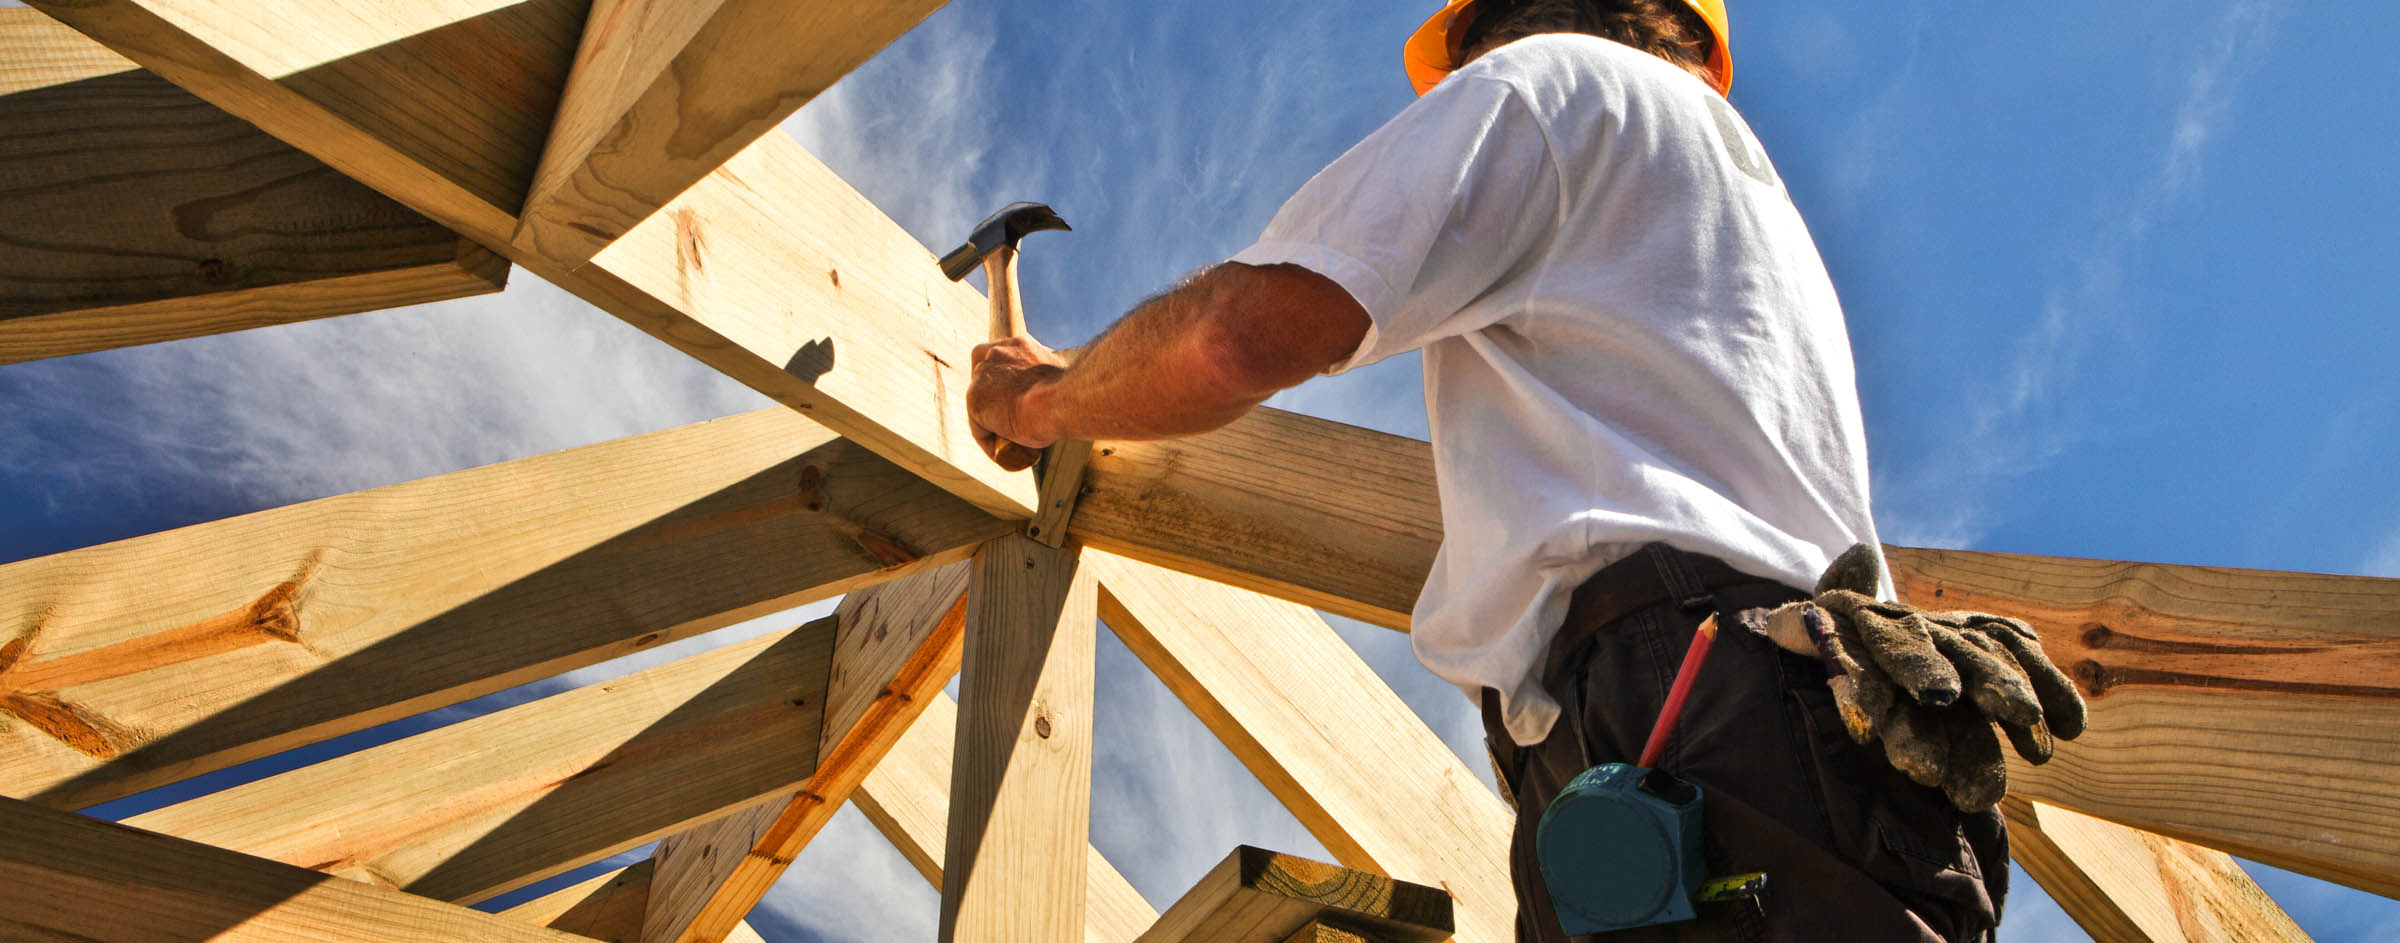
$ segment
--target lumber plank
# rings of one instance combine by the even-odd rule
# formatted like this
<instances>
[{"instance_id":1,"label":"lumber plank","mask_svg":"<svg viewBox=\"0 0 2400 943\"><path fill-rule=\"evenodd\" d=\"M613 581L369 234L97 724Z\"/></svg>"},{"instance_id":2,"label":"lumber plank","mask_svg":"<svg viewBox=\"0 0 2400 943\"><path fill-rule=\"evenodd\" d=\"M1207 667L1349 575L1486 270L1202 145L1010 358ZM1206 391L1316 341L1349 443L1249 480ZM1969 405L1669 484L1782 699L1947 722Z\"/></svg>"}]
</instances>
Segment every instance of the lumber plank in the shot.
<instances>
[{"instance_id":1,"label":"lumber plank","mask_svg":"<svg viewBox=\"0 0 2400 943\"><path fill-rule=\"evenodd\" d=\"M1086 898L1097 589L1090 571L1079 565L1080 546L1053 549L1021 534L988 541L975 555L969 591L943 871L940 940L1070 941L1083 938Z\"/></svg>"},{"instance_id":2,"label":"lumber plank","mask_svg":"<svg viewBox=\"0 0 2400 943\"><path fill-rule=\"evenodd\" d=\"M974 289L940 277L930 252L786 136L767 133L579 269L511 243L518 209L588 10L587 0L443 0L418 4L318 5L267 8L226 0L42 0L34 5L220 107L734 378L994 514L1029 518L1036 499L1032 474L1002 471L978 450L962 417L968 349L984 339L985 303Z\"/></svg>"},{"instance_id":3,"label":"lumber plank","mask_svg":"<svg viewBox=\"0 0 2400 943\"><path fill-rule=\"evenodd\" d=\"M968 564L961 563L850 593L836 608L836 654L814 772L798 792L665 840L655 854L659 874L643 933L645 943L710 943L723 937L762 897L916 719L958 671L964 630Z\"/></svg>"},{"instance_id":4,"label":"lumber plank","mask_svg":"<svg viewBox=\"0 0 2400 943\"><path fill-rule=\"evenodd\" d=\"M494 292L504 287L507 261L341 174L31 9L0 9L0 204L9 210L0 216L0 365Z\"/></svg>"},{"instance_id":5,"label":"lumber plank","mask_svg":"<svg viewBox=\"0 0 2400 943\"><path fill-rule=\"evenodd\" d=\"M1138 939L1144 943L1282 943L1312 921L1329 920L1385 943L1438 943L1452 933L1452 901L1441 889L1243 845L1234 850L1161 915L1157 923Z\"/></svg>"},{"instance_id":6,"label":"lumber plank","mask_svg":"<svg viewBox=\"0 0 2400 943\"><path fill-rule=\"evenodd\" d=\"M869 770L851 800L935 889L941 887L957 709L948 696L938 693L878 765ZM1086 943L1129 943L1156 921L1158 913L1095 847L1086 853L1086 915L1083 938Z\"/></svg>"},{"instance_id":7,"label":"lumber plank","mask_svg":"<svg viewBox=\"0 0 2400 943\"><path fill-rule=\"evenodd\" d=\"M2400 580L1892 547L1888 554L1901 595L1922 605L2018 614L2038 627L2050 658L2076 680L2090 704L2090 729L2042 767L2011 760L2010 784L2018 795L2387 896L2400 896L2400 782L2391 775L2400 754Z\"/></svg>"},{"instance_id":8,"label":"lumber plank","mask_svg":"<svg viewBox=\"0 0 2400 943\"><path fill-rule=\"evenodd\" d=\"M164 943L194 940L268 940L298 943L448 943L465 939L497 943L569 943L583 938L446 903L329 876L230 851L0 797L0 891L0 938L28 941L111 941L115 943Z\"/></svg>"},{"instance_id":9,"label":"lumber plank","mask_svg":"<svg viewBox=\"0 0 2400 943\"><path fill-rule=\"evenodd\" d=\"M1516 904L1507 855L1514 815L1314 612L1298 605L1089 549L1086 562L1101 578L1101 618L1341 863L1446 889L1457 898L1458 941L1513 941Z\"/></svg>"},{"instance_id":10,"label":"lumber plank","mask_svg":"<svg viewBox=\"0 0 2400 943\"><path fill-rule=\"evenodd\" d=\"M1070 532L1088 545L1386 627L1404 630L1442 535L1429 448L1426 442L1261 407L1220 430L1189 438L1149 442L1101 442L1094 449Z\"/></svg>"},{"instance_id":11,"label":"lumber plank","mask_svg":"<svg viewBox=\"0 0 2400 943\"><path fill-rule=\"evenodd\" d=\"M2011 854L2085 931L2102 943L2200 943L2207 941L2305 941L2309 938L2233 860L2224 853L2014 796L2002 804L2009 824Z\"/></svg>"},{"instance_id":12,"label":"lumber plank","mask_svg":"<svg viewBox=\"0 0 2400 943\"><path fill-rule=\"evenodd\" d=\"M0 566L0 755L0 793L74 809L957 560L1008 527L783 409L773 409L307 503Z\"/></svg>"},{"instance_id":13,"label":"lumber plank","mask_svg":"<svg viewBox=\"0 0 2400 943\"><path fill-rule=\"evenodd\" d=\"M503 917L570 933L607 943L636 943L651 885L655 860L647 859L626 867L612 870L498 912Z\"/></svg>"},{"instance_id":14,"label":"lumber plank","mask_svg":"<svg viewBox=\"0 0 2400 943\"><path fill-rule=\"evenodd\" d=\"M438 899L472 903L683 830L792 790L812 774L833 652L834 620L827 618L181 802L128 819L128 824Z\"/></svg>"},{"instance_id":15,"label":"lumber plank","mask_svg":"<svg viewBox=\"0 0 2400 943\"><path fill-rule=\"evenodd\" d=\"M515 237L533 251L571 267L578 265L709 173L940 6L941 0L796 4L779 0L595 0Z\"/></svg>"}]
</instances>

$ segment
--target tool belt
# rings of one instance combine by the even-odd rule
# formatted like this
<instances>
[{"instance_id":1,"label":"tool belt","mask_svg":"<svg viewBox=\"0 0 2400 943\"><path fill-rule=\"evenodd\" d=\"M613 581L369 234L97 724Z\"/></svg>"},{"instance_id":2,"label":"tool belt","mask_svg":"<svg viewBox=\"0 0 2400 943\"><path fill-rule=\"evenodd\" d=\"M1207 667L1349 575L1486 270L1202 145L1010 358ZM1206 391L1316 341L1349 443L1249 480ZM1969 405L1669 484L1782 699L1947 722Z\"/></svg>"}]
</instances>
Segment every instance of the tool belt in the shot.
<instances>
[{"instance_id":1,"label":"tool belt","mask_svg":"<svg viewBox=\"0 0 2400 943\"><path fill-rule=\"evenodd\" d=\"M1711 611L1719 613L1721 626L1739 626L1730 616L1746 608L1775 605L1806 596L1802 592L1770 579L1749 575L1716 558L1680 550L1661 542L1652 542L1597 572L1574 590L1566 616L1542 657L1540 676L1547 686L1582 659L1597 631L1633 612L1668 601L1696 617Z\"/></svg>"}]
</instances>

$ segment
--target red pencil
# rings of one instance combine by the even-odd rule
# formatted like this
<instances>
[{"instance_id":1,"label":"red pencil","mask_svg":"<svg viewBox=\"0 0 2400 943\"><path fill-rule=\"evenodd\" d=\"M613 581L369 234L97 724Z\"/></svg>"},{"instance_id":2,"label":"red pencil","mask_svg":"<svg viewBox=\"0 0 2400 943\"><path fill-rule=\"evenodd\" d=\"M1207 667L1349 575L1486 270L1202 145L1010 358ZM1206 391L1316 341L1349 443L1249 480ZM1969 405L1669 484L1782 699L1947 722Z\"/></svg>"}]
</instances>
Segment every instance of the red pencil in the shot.
<instances>
[{"instance_id":1,"label":"red pencil","mask_svg":"<svg viewBox=\"0 0 2400 943\"><path fill-rule=\"evenodd\" d=\"M1717 632L1716 617L1712 612L1697 629L1643 750L1638 765L1644 768L1655 768L1682 710L1701 666L1706 658Z\"/></svg>"}]
</instances>

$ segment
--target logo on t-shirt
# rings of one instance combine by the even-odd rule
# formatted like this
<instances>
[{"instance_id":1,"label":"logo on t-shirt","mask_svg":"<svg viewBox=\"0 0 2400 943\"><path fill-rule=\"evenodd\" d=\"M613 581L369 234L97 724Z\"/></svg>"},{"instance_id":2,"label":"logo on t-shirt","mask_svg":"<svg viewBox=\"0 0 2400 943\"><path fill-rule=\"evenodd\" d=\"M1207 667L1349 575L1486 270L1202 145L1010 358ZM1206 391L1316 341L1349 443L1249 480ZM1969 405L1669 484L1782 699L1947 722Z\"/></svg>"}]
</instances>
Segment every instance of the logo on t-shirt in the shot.
<instances>
[{"instance_id":1,"label":"logo on t-shirt","mask_svg":"<svg viewBox=\"0 0 2400 943\"><path fill-rule=\"evenodd\" d=\"M1717 96L1705 96L1729 160L1743 173L1769 186L1780 186L1773 170L1763 150L1755 141L1744 122L1725 99Z\"/></svg>"}]
</instances>

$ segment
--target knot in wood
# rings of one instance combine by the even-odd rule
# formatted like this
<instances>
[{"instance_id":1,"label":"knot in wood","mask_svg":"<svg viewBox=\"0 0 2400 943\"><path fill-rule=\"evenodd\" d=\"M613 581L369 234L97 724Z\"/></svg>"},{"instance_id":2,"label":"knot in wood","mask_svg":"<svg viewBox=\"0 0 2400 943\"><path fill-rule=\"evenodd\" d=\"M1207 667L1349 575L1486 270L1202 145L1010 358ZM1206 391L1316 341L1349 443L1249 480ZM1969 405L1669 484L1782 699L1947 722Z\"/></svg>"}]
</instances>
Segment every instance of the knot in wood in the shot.
<instances>
[{"instance_id":1,"label":"knot in wood","mask_svg":"<svg viewBox=\"0 0 2400 943\"><path fill-rule=\"evenodd\" d=\"M2086 648L2099 649L2105 648L2113 642L2115 633L2107 626L2095 623L2085 624L2082 631L2081 639Z\"/></svg>"},{"instance_id":2,"label":"knot in wood","mask_svg":"<svg viewBox=\"0 0 2400 943\"><path fill-rule=\"evenodd\" d=\"M1039 738L1048 739L1052 733L1052 725L1047 715L1037 715L1034 724L1035 732Z\"/></svg>"}]
</instances>

